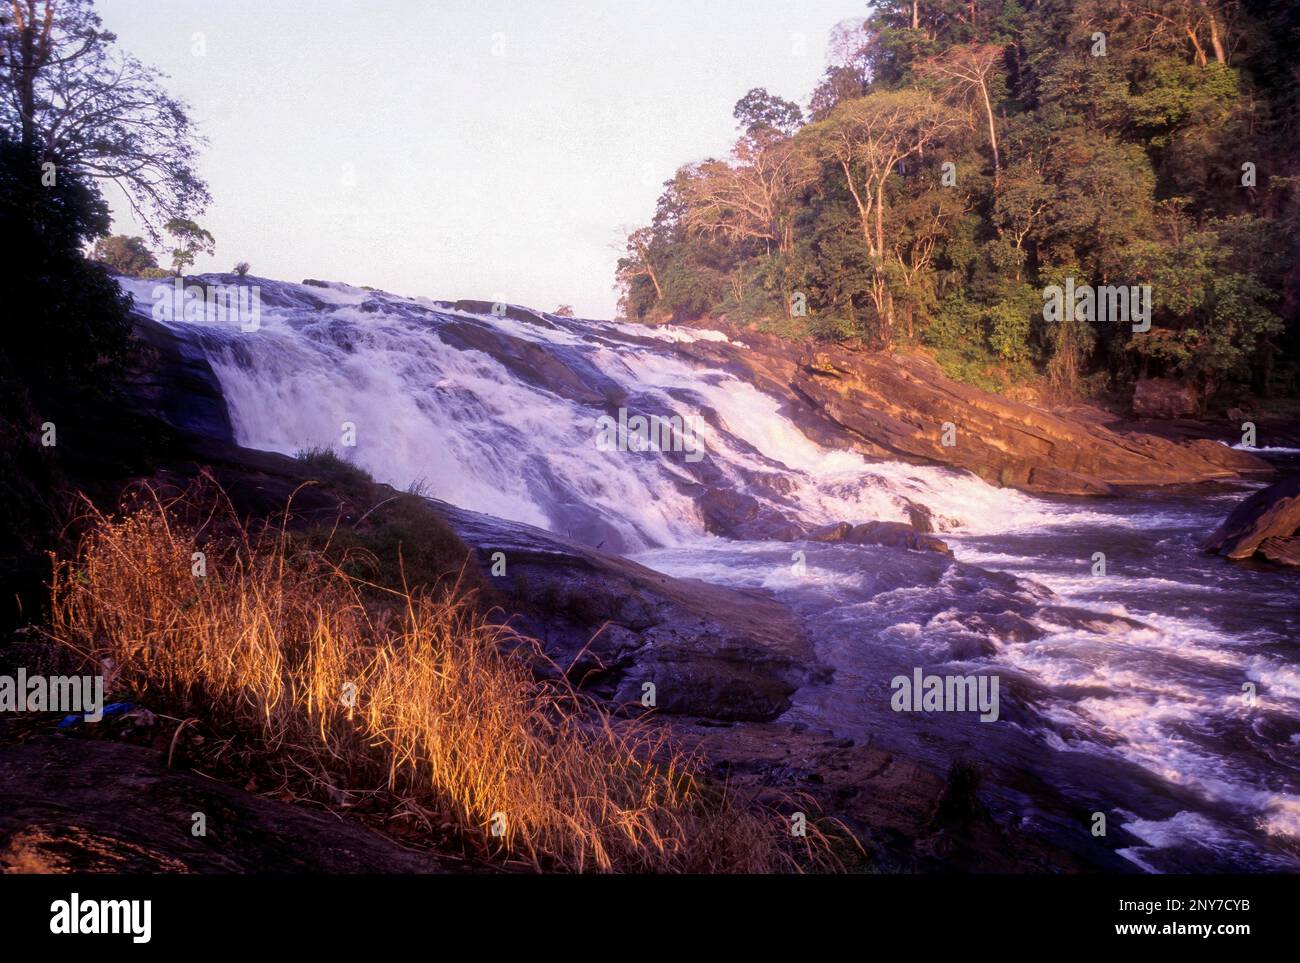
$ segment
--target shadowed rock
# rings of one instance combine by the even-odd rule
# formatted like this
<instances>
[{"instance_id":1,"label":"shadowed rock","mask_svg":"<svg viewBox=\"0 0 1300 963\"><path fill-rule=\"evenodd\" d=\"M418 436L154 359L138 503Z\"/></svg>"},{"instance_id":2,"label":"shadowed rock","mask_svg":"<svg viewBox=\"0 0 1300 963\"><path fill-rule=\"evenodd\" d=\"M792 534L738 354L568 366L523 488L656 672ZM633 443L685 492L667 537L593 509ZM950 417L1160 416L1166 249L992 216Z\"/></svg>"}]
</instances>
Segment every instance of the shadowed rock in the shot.
<instances>
[{"instance_id":1,"label":"shadowed rock","mask_svg":"<svg viewBox=\"0 0 1300 963\"><path fill-rule=\"evenodd\" d=\"M832 543L845 543L863 545L876 545L920 551L932 551L951 556L952 551L945 541L927 533L929 529L917 529L915 516L912 526L901 522L873 521L854 526L846 522L842 522L816 530L804 536L809 541ZM928 518L922 518L921 523L928 523Z\"/></svg>"},{"instance_id":2,"label":"shadowed rock","mask_svg":"<svg viewBox=\"0 0 1300 963\"><path fill-rule=\"evenodd\" d=\"M220 384L205 353L198 345L179 337L170 328L137 311L134 331L140 350L130 375L131 383L130 399L133 406L143 414L157 418L183 431L222 442L234 443L234 431Z\"/></svg>"},{"instance_id":3,"label":"shadowed rock","mask_svg":"<svg viewBox=\"0 0 1300 963\"><path fill-rule=\"evenodd\" d=\"M509 599L511 610L521 612L520 628L537 637L560 667L622 703L641 703L645 683L653 683L658 711L729 721L773 719L789 708L791 695L804 683L825 680L830 671L818 663L811 643L787 608L765 591L728 588L691 579L678 579L615 556L564 541L545 531L432 501L456 534L476 550L484 572L490 574L493 553L504 553L506 574L489 578Z\"/></svg>"},{"instance_id":4,"label":"shadowed rock","mask_svg":"<svg viewBox=\"0 0 1300 963\"><path fill-rule=\"evenodd\" d=\"M122 742L43 735L0 751L0 873L268 873L456 872L467 868L463 861L410 850L360 824L319 811L265 798L189 772L167 768L161 752ZM192 835L194 812L206 815L206 836Z\"/></svg>"}]
</instances>

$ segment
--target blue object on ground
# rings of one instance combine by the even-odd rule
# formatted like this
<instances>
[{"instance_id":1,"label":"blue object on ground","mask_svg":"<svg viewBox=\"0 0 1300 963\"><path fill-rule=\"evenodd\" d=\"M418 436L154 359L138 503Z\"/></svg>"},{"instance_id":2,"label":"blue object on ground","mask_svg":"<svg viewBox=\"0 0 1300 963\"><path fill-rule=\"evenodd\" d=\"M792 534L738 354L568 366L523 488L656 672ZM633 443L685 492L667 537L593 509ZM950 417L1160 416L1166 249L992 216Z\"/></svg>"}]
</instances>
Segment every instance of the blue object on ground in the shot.
<instances>
[{"instance_id":1,"label":"blue object on ground","mask_svg":"<svg viewBox=\"0 0 1300 963\"><path fill-rule=\"evenodd\" d=\"M103 707L102 714L105 718L123 713L134 708L134 704L129 702L117 702ZM74 726L85 718L85 714L72 714L64 717L56 726L62 729Z\"/></svg>"}]
</instances>

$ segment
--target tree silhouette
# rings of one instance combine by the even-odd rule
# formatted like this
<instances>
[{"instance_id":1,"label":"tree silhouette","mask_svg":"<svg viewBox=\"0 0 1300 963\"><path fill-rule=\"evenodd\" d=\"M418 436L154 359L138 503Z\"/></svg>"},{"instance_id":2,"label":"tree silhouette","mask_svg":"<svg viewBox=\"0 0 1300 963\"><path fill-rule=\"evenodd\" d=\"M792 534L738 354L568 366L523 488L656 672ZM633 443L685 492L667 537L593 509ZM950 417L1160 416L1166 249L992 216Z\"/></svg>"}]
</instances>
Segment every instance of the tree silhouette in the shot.
<instances>
[{"instance_id":1,"label":"tree silhouette","mask_svg":"<svg viewBox=\"0 0 1300 963\"><path fill-rule=\"evenodd\" d=\"M118 184L151 238L158 240L158 225L172 218L190 218L202 212L210 201L209 191L194 169L201 140L189 119L187 105L167 94L160 85L161 73L115 48L116 35L104 30L90 0L7 0L0 18L0 128L45 162Z\"/></svg>"}]
</instances>

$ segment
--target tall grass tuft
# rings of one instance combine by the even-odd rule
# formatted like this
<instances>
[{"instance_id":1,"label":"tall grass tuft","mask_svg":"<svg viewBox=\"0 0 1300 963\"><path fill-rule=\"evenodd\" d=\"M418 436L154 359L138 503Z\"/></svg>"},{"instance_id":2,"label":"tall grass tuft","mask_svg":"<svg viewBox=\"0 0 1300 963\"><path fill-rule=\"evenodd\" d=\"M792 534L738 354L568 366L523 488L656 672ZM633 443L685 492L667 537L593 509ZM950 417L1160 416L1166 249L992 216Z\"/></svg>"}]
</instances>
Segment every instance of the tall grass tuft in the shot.
<instances>
[{"instance_id":1,"label":"tall grass tuft","mask_svg":"<svg viewBox=\"0 0 1300 963\"><path fill-rule=\"evenodd\" d=\"M75 558L56 564L52 587L51 635L92 661L112 660L115 685L143 702L201 719L215 729L249 741L260 760L335 791L382 791L450 819L462 838L480 840L484 851L549 871L785 872L820 863L828 849L818 834L792 842L778 813L743 805L725 790L700 777L694 761L671 751L659 730L617 719L554 673L537 673L538 646L482 616L462 592L389 591L390 605L363 601L362 585L339 565L273 526L254 532L232 520L221 526L222 537L203 540L182 514L155 496L122 518L94 513ZM195 575L199 551L207 574Z\"/></svg>"}]
</instances>

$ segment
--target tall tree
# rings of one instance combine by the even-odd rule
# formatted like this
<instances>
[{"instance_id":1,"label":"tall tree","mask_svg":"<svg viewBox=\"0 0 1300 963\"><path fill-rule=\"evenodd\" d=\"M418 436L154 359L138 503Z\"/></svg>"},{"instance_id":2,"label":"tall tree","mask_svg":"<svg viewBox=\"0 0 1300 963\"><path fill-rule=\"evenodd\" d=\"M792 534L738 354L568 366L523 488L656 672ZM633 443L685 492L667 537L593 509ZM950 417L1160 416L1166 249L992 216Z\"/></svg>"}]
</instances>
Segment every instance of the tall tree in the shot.
<instances>
[{"instance_id":1,"label":"tall tree","mask_svg":"<svg viewBox=\"0 0 1300 963\"><path fill-rule=\"evenodd\" d=\"M789 135L794 133L802 123L803 117L801 108L796 104L771 94L763 88L753 88L734 105L733 114L745 134L749 136L768 134Z\"/></svg>"},{"instance_id":2,"label":"tall tree","mask_svg":"<svg viewBox=\"0 0 1300 963\"><path fill-rule=\"evenodd\" d=\"M792 140L773 136L746 137L736 144L731 161L709 160L697 166L694 177L687 182L685 225L690 231L726 237L734 241L754 240L761 242L769 252L774 247L781 252L788 252L793 246L794 217L798 192L815 178L816 170L808 153Z\"/></svg>"},{"instance_id":3,"label":"tall tree","mask_svg":"<svg viewBox=\"0 0 1300 963\"><path fill-rule=\"evenodd\" d=\"M963 119L925 91L881 91L841 104L827 119L807 129L819 156L838 170L857 210L860 231L873 267L870 296L878 318L880 338L885 345L893 342L894 306L888 278L886 226L887 184L906 160L919 159L930 146L959 129Z\"/></svg>"},{"instance_id":4,"label":"tall tree","mask_svg":"<svg viewBox=\"0 0 1300 963\"><path fill-rule=\"evenodd\" d=\"M0 22L0 127L46 162L119 185L148 232L157 240L159 227L171 218L191 218L204 210L211 198L196 170L197 152L202 142L189 118L187 106L162 89L160 73L117 49L115 35L105 29L90 0L6 0Z\"/></svg>"},{"instance_id":5,"label":"tall tree","mask_svg":"<svg viewBox=\"0 0 1300 963\"><path fill-rule=\"evenodd\" d=\"M1004 55L1003 47L992 44L972 44L951 47L942 54L921 63L916 73L921 76L934 76L948 83L950 91L960 97L974 97L982 109L986 124L994 167L994 190L1000 185L1001 163L994 112L990 90L992 79Z\"/></svg>"},{"instance_id":6,"label":"tall tree","mask_svg":"<svg viewBox=\"0 0 1300 963\"><path fill-rule=\"evenodd\" d=\"M193 264L198 254L203 253L211 255L216 247L213 235L191 220L173 217L165 226L165 230L176 239L177 244L172 253L172 264L178 278L185 268Z\"/></svg>"}]
</instances>

